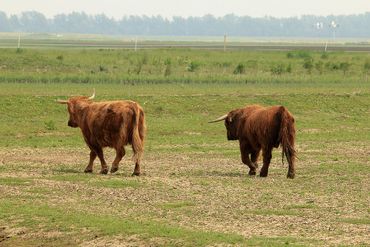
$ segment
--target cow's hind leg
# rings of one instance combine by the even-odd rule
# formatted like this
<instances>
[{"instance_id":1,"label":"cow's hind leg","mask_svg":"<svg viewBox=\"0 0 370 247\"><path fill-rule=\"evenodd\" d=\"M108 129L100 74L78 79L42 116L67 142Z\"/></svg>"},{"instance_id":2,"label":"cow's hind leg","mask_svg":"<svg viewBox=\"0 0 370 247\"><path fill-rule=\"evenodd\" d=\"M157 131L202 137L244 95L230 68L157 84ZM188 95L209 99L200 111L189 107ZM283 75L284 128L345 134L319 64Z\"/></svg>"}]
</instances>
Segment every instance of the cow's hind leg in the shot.
<instances>
[{"instance_id":1,"label":"cow's hind leg","mask_svg":"<svg viewBox=\"0 0 370 247\"><path fill-rule=\"evenodd\" d=\"M85 169L84 172L87 173L92 173L93 171L93 163L96 157L97 157L97 153L96 155L95 151L91 150L90 153L90 158L89 163Z\"/></svg>"},{"instance_id":2,"label":"cow's hind leg","mask_svg":"<svg viewBox=\"0 0 370 247\"><path fill-rule=\"evenodd\" d=\"M256 151L253 151L251 154L251 161L256 169L257 167L258 169L258 165L257 161L259 156L260 150Z\"/></svg>"},{"instance_id":3,"label":"cow's hind leg","mask_svg":"<svg viewBox=\"0 0 370 247\"><path fill-rule=\"evenodd\" d=\"M133 176L139 176L141 172L140 166L141 160L141 158L142 152L140 152L136 151L133 147L134 156L133 157L133 161L135 162L135 166L134 171L132 175Z\"/></svg>"},{"instance_id":4,"label":"cow's hind leg","mask_svg":"<svg viewBox=\"0 0 370 247\"><path fill-rule=\"evenodd\" d=\"M96 148L95 151L101 163L101 169L100 173L103 174L107 174L108 172L108 167L104 158L104 156L102 148L98 147L100 148Z\"/></svg>"},{"instance_id":5,"label":"cow's hind leg","mask_svg":"<svg viewBox=\"0 0 370 247\"><path fill-rule=\"evenodd\" d=\"M110 171L111 173L115 173L118 169L119 163L121 161L125 154L125 149L123 148L117 148L116 151L116 155L115 159L112 164L111 170Z\"/></svg>"},{"instance_id":6,"label":"cow's hind leg","mask_svg":"<svg viewBox=\"0 0 370 247\"><path fill-rule=\"evenodd\" d=\"M272 149L270 148L263 150L263 165L260 172L260 177L267 177L268 175L268 171L272 156Z\"/></svg>"}]
</instances>

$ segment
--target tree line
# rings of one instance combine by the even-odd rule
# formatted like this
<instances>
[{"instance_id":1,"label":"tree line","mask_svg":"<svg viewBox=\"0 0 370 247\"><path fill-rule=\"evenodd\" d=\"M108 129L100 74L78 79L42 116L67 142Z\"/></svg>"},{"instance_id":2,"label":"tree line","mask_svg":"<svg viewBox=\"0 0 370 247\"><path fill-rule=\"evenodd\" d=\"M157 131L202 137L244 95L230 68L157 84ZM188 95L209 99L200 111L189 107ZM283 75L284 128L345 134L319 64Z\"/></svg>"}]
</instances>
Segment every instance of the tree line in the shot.
<instances>
[{"instance_id":1,"label":"tree line","mask_svg":"<svg viewBox=\"0 0 370 247\"><path fill-rule=\"evenodd\" d=\"M283 18L263 17L258 18L246 16L237 16L233 14L229 14L222 17L216 17L212 15L207 15L200 17L182 17L176 16L170 19L164 18L161 16L125 16L120 19L110 18L103 14L97 15L89 15L83 12L74 12L67 14L60 14L56 15L52 18L47 18L41 13L34 11L29 11L23 12L19 15L12 15L8 16L5 12L0 11L0 32L29 32L74 33L104 34L113 35L165 35L188 36L218 36L226 34L232 36L273 37L331 37L335 35L337 37L351 37L366 38L370 37L370 12L356 15L321 16L307 15L296 17Z\"/></svg>"}]
</instances>

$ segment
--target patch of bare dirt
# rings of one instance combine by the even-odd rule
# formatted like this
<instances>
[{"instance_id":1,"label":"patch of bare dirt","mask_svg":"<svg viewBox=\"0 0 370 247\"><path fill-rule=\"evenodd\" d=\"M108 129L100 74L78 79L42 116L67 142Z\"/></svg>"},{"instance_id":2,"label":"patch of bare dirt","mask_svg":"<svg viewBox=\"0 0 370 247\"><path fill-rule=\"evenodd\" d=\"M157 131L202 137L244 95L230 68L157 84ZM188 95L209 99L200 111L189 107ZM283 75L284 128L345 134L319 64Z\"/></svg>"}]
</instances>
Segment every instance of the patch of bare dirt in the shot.
<instances>
[{"instance_id":1,"label":"patch of bare dirt","mask_svg":"<svg viewBox=\"0 0 370 247\"><path fill-rule=\"evenodd\" d=\"M144 221L148 219L171 223L190 229L241 234L247 238L255 236L266 237L286 236L317 241L317 245L335 245L339 244L354 245L370 243L368 224L351 224L339 221L343 218L362 218L368 216L368 211L364 205L368 202L369 174L358 174L353 182L345 173L331 173L319 174L311 168L320 164L315 159L315 154L335 153L348 155L348 160L354 159L364 164L369 164L367 143L359 143L355 145L342 143L325 150L301 146L302 156L297 165L297 178L293 180L286 179L287 166L281 164L281 157L275 153L271 164L268 178L251 177L247 176L247 169L241 162L239 157L227 158L216 155L194 153L190 154L163 154L147 153L143 161L143 177L129 177L133 170L133 165L129 153L121 164L118 174L98 175L100 168L96 161L94 174L84 174L83 170L88 159L88 150L62 149L0 149L1 167L8 166L7 170L0 172L0 176L32 178L34 187L47 189L45 197L35 198L33 202L56 207L63 207L69 210L121 217L131 217ZM82 242L82 246L141 246L147 244L138 235L127 236L99 237ZM0 185L0 194L5 197L13 197L32 196L29 186L14 186ZM120 178L124 181L136 181L140 186L112 188L90 184L86 178L105 182L111 179ZM76 176L81 176L81 181L62 181L51 179L55 172L61 165L71 169ZM57 174L71 175L69 169L59 169ZM114 157L113 151L107 150L106 156L110 162ZM160 245L162 239L153 239L152 245ZM30 169L18 169L17 165L29 165ZM171 207L175 203L179 203L180 207ZM57 238L59 233L55 232Z\"/></svg>"}]
</instances>

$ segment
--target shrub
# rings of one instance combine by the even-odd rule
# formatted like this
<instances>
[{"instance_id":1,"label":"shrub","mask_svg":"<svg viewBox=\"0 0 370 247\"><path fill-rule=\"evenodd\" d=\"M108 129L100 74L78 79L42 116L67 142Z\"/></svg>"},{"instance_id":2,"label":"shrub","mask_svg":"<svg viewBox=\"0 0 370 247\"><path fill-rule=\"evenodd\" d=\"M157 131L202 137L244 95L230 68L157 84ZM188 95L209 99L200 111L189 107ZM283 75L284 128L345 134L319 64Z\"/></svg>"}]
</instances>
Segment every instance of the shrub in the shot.
<instances>
[{"instance_id":1,"label":"shrub","mask_svg":"<svg viewBox=\"0 0 370 247\"><path fill-rule=\"evenodd\" d=\"M200 65L198 62L192 61L188 64L187 71L191 72L195 72L199 67Z\"/></svg>"},{"instance_id":2,"label":"shrub","mask_svg":"<svg viewBox=\"0 0 370 247\"><path fill-rule=\"evenodd\" d=\"M351 65L350 63L346 62L341 62L339 65L339 69L342 70L344 75L347 73Z\"/></svg>"},{"instance_id":3,"label":"shrub","mask_svg":"<svg viewBox=\"0 0 370 247\"><path fill-rule=\"evenodd\" d=\"M101 65L99 65L99 71L102 72L107 72L108 70L108 69Z\"/></svg>"},{"instance_id":4,"label":"shrub","mask_svg":"<svg viewBox=\"0 0 370 247\"><path fill-rule=\"evenodd\" d=\"M277 65L273 65L270 69L272 74L279 75L280 75L286 71L285 66L282 64L275 64Z\"/></svg>"},{"instance_id":5,"label":"shrub","mask_svg":"<svg viewBox=\"0 0 370 247\"><path fill-rule=\"evenodd\" d=\"M331 62L327 62L325 65L326 68L332 70L339 70L339 68L340 68L338 64Z\"/></svg>"},{"instance_id":6,"label":"shrub","mask_svg":"<svg viewBox=\"0 0 370 247\"><path fill-rule=\"evenodd\" d=\"M288 52L286 56L288 57L286 58L303 58L301 59L311 58L311 55L309 51L305 51L301 50L300 51Z\"/></svg>"},{"instance_id":7,"label":"shrub","mask_svg":"<svg viewBox=\"0 0 370 247\"><path fill-rule=\"evenodd\" d=\"M365 73L369 73L370 71L370 60L366 60L368 61L365 61L363 68Z\"/></svg>"},{"instance_id":8,"label":"shrub","mask_svg":"<svg viewBox=\"0 0 370 247\"><path fill-rule=\"evenodd\" d=\"M325 52L325 54L324 52L321 56L321 59L328 59L329 58L329 54Z\"/></svg>"},{"instance_id":9,"label":"shrub","mask_svg":"<svg viewBox=\"0 0 370 247\"><path fill-rule=\"evenodd\" d=\"M309 74L310 73L312 72L313 65L314 67L313 63L313 59L311 58L307 58L304 60L303 67L303 68L307 70Z\"/></svg>"},{"instance_id":10,"label":"shrub","mask_svg":"<svg viewBox=\"0 0 370 247\"><path fill-rule=\"evenodd\" d=\"M319 61L315 63L315 68L321 75L323 72L323 62L321 61Z\"/></svg>"},{"instance_id":11,"label":"shrub","mask_svg":"<svg viewBox=\"0 0 370 247\"><path fill-rule=\"evenodd\" d=\"M291 64L287 64L289 65L286 67L286 72L291 73L292 72L292 68Z\"/></svg>"},{"instance_id":12,"label":"shrub","mask_svg":"<svg viewBox=\"0 0 370 247\"><path fill-rule=\"evenodd\" d=\"M233 72L235 74L244 74L246 69L245 70L245 65L243 63L239 63L236 67Z\"/></svg>"},{"instance_id":13,"label":"shrub","mask_svg":"<svg viewBox=\"0 0 370 247\"><path fill-rule=\"evenodd\" d=\"M294 58L295 57L293 53L292 52L288 52L286 56L288 57L286 58Z\"/></svg>"},{"instance_id":14,"label":"shrub","mask_svg":"<svg viewBox=\"0 0 370 247\"><path fill-rule=\"evenodd\" d=\"M171 73L171 59L169 58L167 58L164 63L166 66L164 74L165 76L169 76Z\"/></svg>"}]
</instances>

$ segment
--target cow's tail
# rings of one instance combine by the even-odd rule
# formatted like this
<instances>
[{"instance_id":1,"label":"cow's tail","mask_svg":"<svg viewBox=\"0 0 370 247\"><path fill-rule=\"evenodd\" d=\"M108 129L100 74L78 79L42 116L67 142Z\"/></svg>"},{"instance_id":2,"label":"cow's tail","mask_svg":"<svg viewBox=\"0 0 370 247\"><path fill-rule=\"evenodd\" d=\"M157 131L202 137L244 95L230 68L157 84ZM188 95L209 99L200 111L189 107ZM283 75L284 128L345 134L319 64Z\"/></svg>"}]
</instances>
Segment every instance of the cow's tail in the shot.
<instances>
[{"instance_id":1,"label":"cow's tail","mask_svg":"<svg viewBox=\"0 0 370 247\"><path fill-rule=\"evenodd\" d=\"M134 153L133 159L135 163L139 163L143 154L144 148L144 141L146 128L145 123L145 117L143 109L138 105L136 103L135 112L135 116L133 125L132 140L132 146Z\"/></svg>"},{"instance_id":2,"label":"cow's tail","mask_svg":"<svg viewBox=\"0 0 370 247\"><path fill-rule=\"evenodd\" d=\"M279 112L281 117L281 121L279 137L282 148L282 160L284 160L284 154L289 164L288 174L287 177L290 178L294 178L295 174L295 169L296 151L294 147L295 143L295 131L294 118L284 106L281 106Z\"/></svg>"}]
</instances>

